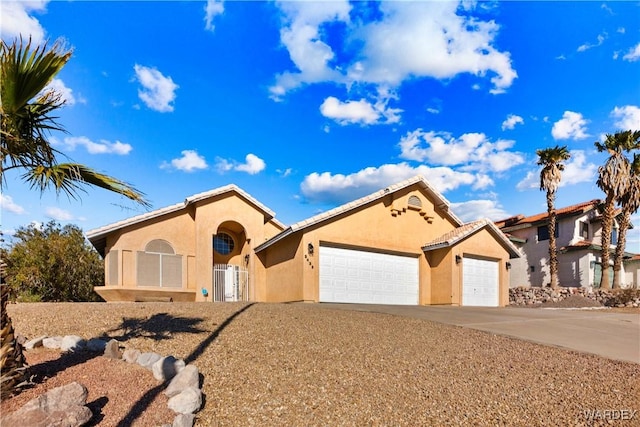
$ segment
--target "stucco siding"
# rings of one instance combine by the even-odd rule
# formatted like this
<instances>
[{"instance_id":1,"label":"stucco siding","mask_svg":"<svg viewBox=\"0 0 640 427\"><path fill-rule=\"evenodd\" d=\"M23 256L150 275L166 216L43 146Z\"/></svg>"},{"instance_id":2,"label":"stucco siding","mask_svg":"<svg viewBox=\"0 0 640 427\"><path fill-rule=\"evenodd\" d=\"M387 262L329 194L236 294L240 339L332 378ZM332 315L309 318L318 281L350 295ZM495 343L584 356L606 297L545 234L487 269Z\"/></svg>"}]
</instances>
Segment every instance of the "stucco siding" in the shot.
<instances>
[{"instance_id":1,"label":"stucco siding","mask_svg":"<svg viewBox=\"0 0 640 427\"><path fill-rule=\"evenodd\" d=\"M454 283L454 266L455 260L449 247L427 252L427 258L429 262L431 279L430 288L430 298L424 304L441 305L452 305L452 283Z\"/></svg>"},{"instance_id":2,"label":"stucco siding","mask_svg":"<svg viewBox=\"0 0 640 427\"><path fill-rule=\"evenodd\" d=\"M299 233L284 238L268 250L265 254L266 281L267 285L264 294L264 301L273 302L299 301L304 300L303 293L303 270L304 266L303 261L303 251L301 247L302 237Z\"/></svg>"},{"instance_id":3,"label":"stucco siding","mask_svg":"<svg viewBox=\"0 0 640 427\"><path fill-rule=\"evenodd\" d=\"M588 283L589 278L588 263L585 264L586 251L572 251L567 253L558 255L558 281L560 286L567 287L580 287L582 283Z\"/></svg>"}]
</instances>

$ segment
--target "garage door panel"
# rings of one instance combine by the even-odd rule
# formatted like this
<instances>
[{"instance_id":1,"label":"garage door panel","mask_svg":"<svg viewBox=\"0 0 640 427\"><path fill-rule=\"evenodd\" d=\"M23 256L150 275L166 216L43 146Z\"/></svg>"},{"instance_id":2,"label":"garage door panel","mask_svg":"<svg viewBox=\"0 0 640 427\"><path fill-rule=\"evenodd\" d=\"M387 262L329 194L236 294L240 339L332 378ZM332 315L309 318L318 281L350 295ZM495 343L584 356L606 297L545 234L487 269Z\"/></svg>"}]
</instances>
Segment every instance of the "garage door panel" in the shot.
<instances>
[{"instance_id":1,"label":"garage door panel","mask_svg":"<svg viewBox=\"0 0 640 427\"><path fill-rule=\"evenodd\" d=\"M482 260L469 257L463 257L463 274L462 305L469 306L499 306L499 274L498 267L499 263L496 261Z\"/></svg>"},{"instance_id":2,"label":"garage door panel","mask_svg":"<svg viewBox=\"0 0 640 427\"><path fill-rule=\"evenodd\" d=\"M320 251L320 284L319 301L324 302L395 304L413 305L418 303L418 259L409 257L321 246ZM345 269L335 268L336 264L342 265L346 263L349 267Z\"/></svg>"}]
</instances>

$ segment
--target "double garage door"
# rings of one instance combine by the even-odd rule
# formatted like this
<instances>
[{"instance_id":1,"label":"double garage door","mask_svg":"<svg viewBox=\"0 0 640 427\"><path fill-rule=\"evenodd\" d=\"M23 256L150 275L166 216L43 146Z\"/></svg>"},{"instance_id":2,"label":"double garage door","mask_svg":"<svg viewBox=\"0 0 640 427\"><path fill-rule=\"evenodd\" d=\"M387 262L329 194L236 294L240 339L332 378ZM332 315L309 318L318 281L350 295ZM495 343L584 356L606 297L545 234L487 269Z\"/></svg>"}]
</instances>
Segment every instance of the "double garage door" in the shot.
<instances>
[{"instance_id":1,"label":"double garage door","mask_svg":"<svg viewBox=\"0 0 640 427\"><path fill-rule=\"evenodd\" d=\"M365 251L321 246L319 251L320 281L319 302L410 305L417 305L419 292L419 269L418 258ZM473 258L464 256L463 264L462 306L499 306L499 277L498 262Z\"/></svg>"},{"instance_id":2,"label":"double garage door","mask_svg":"<svg viewBox=\"0 0 640 427\"><path fill-rule=\"evenodd\" d=\"M321 246L319 252L320 278L319 301L326 302L376 304L418 305L419 271L418 258L386 254L357 250Z\"/></svg>"}]
</instances>

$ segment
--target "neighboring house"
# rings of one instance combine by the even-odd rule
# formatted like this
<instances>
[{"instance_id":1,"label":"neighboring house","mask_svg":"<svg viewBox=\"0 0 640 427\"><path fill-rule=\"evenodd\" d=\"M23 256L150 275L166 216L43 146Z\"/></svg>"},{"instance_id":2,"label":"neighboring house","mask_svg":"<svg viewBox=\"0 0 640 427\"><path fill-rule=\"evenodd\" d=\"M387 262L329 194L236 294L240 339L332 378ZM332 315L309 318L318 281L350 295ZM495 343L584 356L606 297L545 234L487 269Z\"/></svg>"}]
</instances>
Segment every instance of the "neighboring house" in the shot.
<instances>
[{"instance_id":1,"label":"neighboring house","mask_svg":"<svg viewBox=\"0 0 640 427\"><path fill-rule=\"evenodd\" d=\"M87 237L105 259L106 286L94 288L106 301L135 300L160 297L191 301L223 301L244 300L270 302L300 301L399 304L430 304L503 306L508 303L509 259L520 256L518 250L492 222L485 219L464 225L450 210L449 203L421 177L415 177L285 228L268 208L234 185L189 197L184 202L90 231Z\"/></svg>"},{"instance_id":2,"label":"neighboring house","mask_svg":"<svg viewBox=\"0 0 640 427\"><path fill-rule=\"evenodd\" d=\"M625 270L625 283L629 286L640 288L640 254L637 254L625 260L624 266ZM640 247L636 249L640 251Z\"/></svg>"},{"instance_id":3,"label":"neighboring house","mask_svg":"<svg viewBox=\"0 0 640 427\"><path fill-rule=\"evenodd\" d=\"M558 250L558 280L561 287L583 287L599 285L602 273L601 262L601 215L598 208L602 201L595 199L590 201L557 209L556 243ZM547 226L548 212L526 217L519 215L502 220L495 223L521 251L522 257L513 261L510 279L510 286L547 286L550 282L548 259L549 232ZM617 244L618 224L614 221L611 242L612 257L610 262L613 266L613 250ZM622 268L622 278L623 282L629 278L625 273L626 261ZM612 280L614 270L610 267L609 273ZM628 258L634 254L625 254Z\"/></svg>"}]
</instances>

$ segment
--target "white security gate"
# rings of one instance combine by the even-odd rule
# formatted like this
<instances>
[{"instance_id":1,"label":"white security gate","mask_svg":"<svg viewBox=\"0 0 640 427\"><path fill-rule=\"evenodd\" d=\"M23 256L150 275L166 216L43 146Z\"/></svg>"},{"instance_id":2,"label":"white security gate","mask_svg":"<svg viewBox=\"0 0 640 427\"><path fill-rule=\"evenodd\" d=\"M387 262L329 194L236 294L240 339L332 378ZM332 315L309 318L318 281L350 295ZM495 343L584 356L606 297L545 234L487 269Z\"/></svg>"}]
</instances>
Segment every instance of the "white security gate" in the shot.
<instances>
[{"instance_id":1,"label":"white security gate","mask_svg":"<svg viewBox=\"0 0 640 427\"><path fill-rule=\"evenodd\" d=\"M464 257L462 266L463 270L463 278L462 301L462 306L484 306L495 307L499 305L499 275L498 262L477 259L468 257Z\"/></svg>"},{"instance_id":2,"label":"white security gate","mask_svg":"<svg viewBox=\"0 0 640 427\"><path fill-rule=\"evenodd\" d=\"M411 257L321 246L319 251L320 263L320 269L319 302L326 302L377 304L417 305L419 288L419 266L417 257Z\"/></svg>"},{"instance_id":3,"label":"white security gate","mask_svg":"<svg viewBox=\"0 0 640 427\"><path fill-rule=\"evenodd\" d=\"M215 264L213 274L214 302L235 301L249 301L249 288L248 273L247 269L236 265L220 264Z\"/></svg>"}]
</instances>

